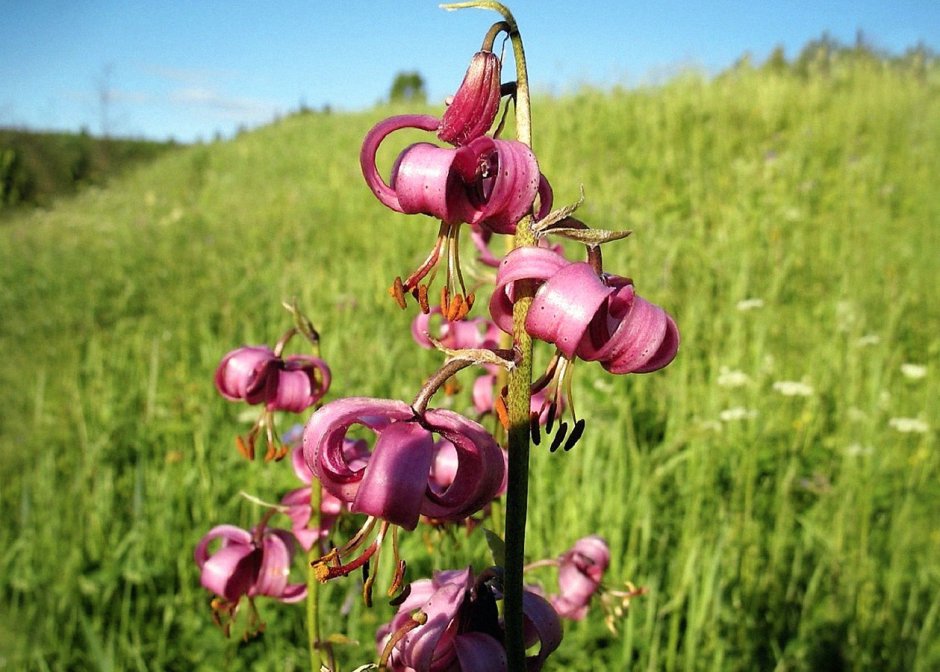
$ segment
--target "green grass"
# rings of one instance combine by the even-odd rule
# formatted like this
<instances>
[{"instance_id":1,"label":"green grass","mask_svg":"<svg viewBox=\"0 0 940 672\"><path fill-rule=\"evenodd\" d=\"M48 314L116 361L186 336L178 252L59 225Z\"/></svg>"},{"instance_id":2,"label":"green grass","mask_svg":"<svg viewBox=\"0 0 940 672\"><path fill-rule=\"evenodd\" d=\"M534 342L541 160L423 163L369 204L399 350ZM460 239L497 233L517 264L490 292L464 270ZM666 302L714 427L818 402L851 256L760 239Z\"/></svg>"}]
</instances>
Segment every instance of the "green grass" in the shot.
<instances>
[{"instance_id":1,"label":"green grass","mask_svg":"<svg viewBox=\"0 0 940 672\"><path fill-rule=\"evenodd\" d=\"M648 376L609 377L596 365L580 364L575 382L578 411L588 422L585 438L570 454L533 453L528 552L532 559L555 555L584 533L601 532L612 545L611 584L630 579L650 592L634 601L617 638L607 634L600 612L566 628L565 640L548 667L560 670L928 670L940 668L940 458L937 453L940 334L936 250L940 248L940 100L936 70L925 80L870 62L846 63L814 79L742 68L709 82L687 75L658 88L577 95L534 103L536 151L560 203L574 201L583 183L587 198L578 215L597 228L633 228L633 237L605 248L605 267L636 280L639 293L675 314L683 339L679 357L667 370ZM272 501L295 484L287 464L247 464L233 449L242 409L217 397L210 378L221 354L242 343L272 342L290 322L279 301L295 296L323 334L323 352L335 374L330 398L353 394L410 399L441 358L411 345L409 320L384 293L393 276L407 271L431 245L437 226L426 218L397 216L375 202L358 173L358 145L368 128L389 109L365 115L300 115L229 142L184 149L43 212L20 213L0 227L0 609L0 670L306 669L303 608L261 601L267 634L246 644L215 629L190 553L207 528L225 521L249 527L260 513L238 494L239 489ZM343 650L344 670L371 659L373 629L392 612L383 602L368 612L353 598L348 617L338 607L359 589L351 579L327 586L327 628L360 639L362 647ZM481 534L440 536L418 530L405 541L413 578L445 565L487 559ZM784 396L772 386L782 380L811 385L810 396ZM892 418L919 418L928 432L899 433ZM928 366L922 380L903 376L904 362Z\"/></svg>"}]
</instances>

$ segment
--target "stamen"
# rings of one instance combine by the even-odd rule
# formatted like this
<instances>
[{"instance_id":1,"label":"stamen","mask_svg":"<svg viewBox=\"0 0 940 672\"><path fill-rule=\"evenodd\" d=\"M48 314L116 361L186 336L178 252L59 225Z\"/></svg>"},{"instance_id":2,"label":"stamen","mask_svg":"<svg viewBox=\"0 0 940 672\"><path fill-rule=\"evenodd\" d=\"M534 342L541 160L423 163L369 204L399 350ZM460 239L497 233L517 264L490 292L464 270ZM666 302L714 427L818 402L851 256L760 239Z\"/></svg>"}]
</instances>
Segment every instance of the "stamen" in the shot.
<instances>
[{"instance_id":1,"label":"stamen","mask_svg":"<svg viewBox=\"0 0 940 672\"><path fill-rule=\"evenodd\" d=\"M572 449L582 435L585 428L585 421L583 418L576 421L571 434L565 443L563 450L567 452Z\"/></svg>"},{"instance_id":2,"label":"stamen","mask_svg":"<svg viewBox=\"0 0 940 672\"><path fill-rule=\"evenodd\" d=\"M428 301L428 288L427 284L422 284L417 287L417 298L420 307L423 313L428 314L430 313L430 309Z\"/></svg>"},{"instance_id":3,"label":"stamen","mask_svg":"<svg viewBox=\"0 0 940 672\"><path fill-rule=\"evenodd\" d=\"M255 456L254 453L254 443L253 438L249 433L249 439L247 443L241 436L236 436L235 443L236 441L236 447L239 453L249 461L253 461Z\"/></svg>"},{"instance_id":4,"label":"stamen","mask_svg":"<svg viewBox=\"0 0 940 672\"><path fill-rule=\"evenodd\" d=\"M403 583L406 569L406 561L398 559L392 582L387 591L387 596L391 598L399 591ZM410 594L410 584L406 584L406 591Z\"/></svg>"},{"instance_id":5,"label":"stamen","mask_svg":"<svg viewBox=\"0 0 940 672\"><path fill-rule=\"evenodd\" d=\"M555 436L550 447L550 452L555 453L563 441L568 429L568 424L562 421L559 426L558 431Z\"/></svg>"},{"instance_id":6,"label":"stamen","mask_svg":"<svg viewBox=\"0 0 940 672\"><path fill-rule=\"evenodd\" d=\"M536 446L540 444L541 437L540 432L539 417L539 413L533 411L530 414L530 431L533 442Z\"/></svg>"},{"instance_id":7,"label":"stamen","mask_svg":"<svg viewBox=\"0 0 940 672\"><path fill-rule=\"evenodd\" d=\"M503 396L499 394L494 403L494 409L501 425L508 432L509 430L509 420L507 407Z\"/></svg>"},{"instance_id":8,"label":"stamen","mask_svg":"<svg viewBox=\"0 0 940 672\"><path fill-rule=\"evenodd\" d=\"M445 284L441 290L440 305L442 314L446 317L448 315L449 311L450 302L449 301L450 296L449 287Z\"/></svg>"},{"instance_id":9,"label":"stamen","mask_svg":"<svg viewBox=\"0 0 940 672\"><path fill-rule=\"evenodd\" d=\"M446 242L446 234L449 228L442 220L439 230L437 239L434 246L426 259L404 282L403 286L406 291L410 291L414 287L436 266L440 257L441 249Z\"/></svg>"},{"instance_id":10,"label":"stamen","mask_svg":"<svg viewBox=\"0 0 940 672\"><path fill-rule=\"evenodd\" d=\"M448 321L457 321L463 302L463 296L458 292L454 297L451 303L446 316Z\"/></svg>"},{"instance_id":11,"label":"stamen","mask_svg":"<svg viewBox=\"0 0 940 672\"><path fill-rule=\"evenodd\" d=\"M547 419L546 426L546 434L551 434L553 428L557 407L556 402L553 400L549 402Z\"/></svg>"},{"instance_id":12,"label":"stamen","mask_svg":"<svg viewBox=\"0 0 940 672\"><path fill-rule=\"evenodd\" d=\"M390 638L384 649L379 659L378 668L379 672L387 672L389 659L394 648L398 643L409 632L415 628L426 623L428 618L424 612L416 611L406 623L398 630L391 634Z\"/></svg>"},{"instance_id":13,"label":"stamen","mask_svg":"<svg viewBox=\"0 0 940 672\"><path fill-rule=\"evenodd\" d=\"M404 287L400 276L396 276L393 285L388 289L388 293L393 297L401 309L406 309L406 303L404 293Z\"/></svg>"},{"instance_id":14,"label":"stamen","mask_svg":"<svg viewBox=\"0 0 940 672\"><path fill-rule=\"evenodd\" d=\"M389 602L390 606L396 607L403 603L410 595L412 591L411 583L409 583L404 585L404 587L399 595L391 598Z\"/></svg>"}]
</instances>

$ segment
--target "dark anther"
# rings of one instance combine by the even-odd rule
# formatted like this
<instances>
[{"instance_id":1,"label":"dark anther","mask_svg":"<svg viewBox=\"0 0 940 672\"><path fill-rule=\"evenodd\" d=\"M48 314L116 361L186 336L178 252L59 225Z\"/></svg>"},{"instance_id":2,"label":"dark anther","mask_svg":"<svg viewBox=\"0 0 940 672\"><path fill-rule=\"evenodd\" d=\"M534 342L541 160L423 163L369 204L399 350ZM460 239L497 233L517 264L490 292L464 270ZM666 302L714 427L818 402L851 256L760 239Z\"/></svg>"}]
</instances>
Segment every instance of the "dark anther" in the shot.
<instances>
[{"instance_id":1,"label":"dark anther","mask_svg":"<svg viewBox=\"0 0 940 672\"><path fill-rule=\"evenodd\" d=\"M554 401L549 404L546 426L545 430L547 434L551 434L553 427L555 418L556 410L556 405Z\"/></svg>"},{"instance_id":2,"label":"dark anther","mask_svg":"<svg viewBox=\"0 0 940 672\"><path fill-rule=\"evenodd\" d=\"M449 311L450 303L450 296L448 287L446 285L441 288L440 306L442 315L446 318Z\"/></svg>"},{"instance_id":3,"label":"dark anther","mask_svg":"<svg viewBox=\"0 0 940 672\"><path fill-rule=\"evenodd\" d=\"M411 594L411 584L409 583L404 586L404 587L400 593L389 601L389 605L396 607L403 603Z\"/></svg>"},{"instance_id":4,"label":"dark anther","mask_svg":"<svg viewBox=\"0 0 940 672\"><path fill-rule=\"evenodd\" d=\"M530 412L530 429L532 440L535 445L539 445L541 440L539 420L539 414L536 412Z\"/></svg>"},{"instance_id":5,"label":"dark anther","mask_svg":"<svg viewBox=\"0 0 940 672\"><path fill-rule=\"evenodd\" d=\"M568 426L567 422L561 422L550 447L550 452L556 452L559 447L564 439L565 435L567 434Z\"/></svg>"},{"instance_id":6,"label":"dark anther","mask_svg":"<svg viewBox=\"0 0 940 672\"><path fill-rule=\"evenodd\" d=\"M582 418L576 422L571 434L565 443L563 450L567 452L572 449L582 435L585 427L585 420Z\"/></svg>"},{"instance_id":7,"label":"dark anther","mask_svg":"<svg viewBox=\"0 0 940 672\"><path fill-rule=\"evenodd\" d=\"M368 581L370 574L370 563L367 559L362 566L363 581Z\"/></svg>"}]
</instances>

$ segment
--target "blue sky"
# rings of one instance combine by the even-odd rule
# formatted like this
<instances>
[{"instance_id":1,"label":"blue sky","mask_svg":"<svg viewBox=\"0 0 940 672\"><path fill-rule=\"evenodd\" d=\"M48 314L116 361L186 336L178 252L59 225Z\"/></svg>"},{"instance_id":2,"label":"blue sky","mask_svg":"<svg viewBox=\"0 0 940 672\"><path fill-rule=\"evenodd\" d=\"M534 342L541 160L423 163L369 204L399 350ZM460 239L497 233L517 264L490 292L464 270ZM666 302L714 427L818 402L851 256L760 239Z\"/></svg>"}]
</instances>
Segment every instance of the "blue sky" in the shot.
<instances>
[{"instance_id":1,"label":"blue sky","mask_svg":"<svg viewBox=\"0 0 940 672\"><path fill-rule=\"evenodd\" d=\"M323 0L145 2L132 0L0 0L0 126L99 131L104 127L114 134L186 141L231 135L237 128L258 126L301 105L348 110L367 108L385 95L396 72L417 69L425 78L431 101L441 100L458 86L467 64L496 15L478 10L443 12L433 0ZM630 85L659 80L687 65L717 72L747 51L760 61L779 43L792 58L808 40L827 32L850 44L859 28L877 46L898 53L920 41L940 49L940 0L776 0L679 2L515 0L509 3L522 29L534 88L559 94L585 83Z\"/></svg>"}]
</instances>

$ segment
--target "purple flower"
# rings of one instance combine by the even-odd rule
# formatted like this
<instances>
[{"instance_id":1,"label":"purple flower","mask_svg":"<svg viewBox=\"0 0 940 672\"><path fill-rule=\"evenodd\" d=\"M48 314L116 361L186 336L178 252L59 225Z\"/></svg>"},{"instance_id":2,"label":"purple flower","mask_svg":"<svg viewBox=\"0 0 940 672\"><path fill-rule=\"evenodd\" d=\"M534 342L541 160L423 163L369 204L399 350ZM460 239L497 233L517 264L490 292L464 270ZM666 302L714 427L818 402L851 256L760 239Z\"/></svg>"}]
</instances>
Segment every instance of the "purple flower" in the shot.
<instances>
[{"instance_id":1,"label":"purple flower","mask_svg":"<svg viewBox=\"0 0 940 672\"><path fill-rule=\"evenodd\" d=\"M511 333L513 294L512 286L515 281L526 279L535 282L538 287L525 324L527 332L536 338L552 343L569 359L577 356L588 361L599 361L609 371L616 374L650 372L667 366L677 354L679 342L678 330L672 318L661 308L636 295L631 281L617 276L596 273L590 264L583 262L570 262L551 250L530 247L514 250L501 262L495 290L491 299L490 310L494 321L503 330Z\"/></svg>"},{"instance_id":2,"label":"purple flower","mask_svg":"<svg viewBox=\"0 0 940 672\"><path fill-rule=\"evenodd\" d=\"M436 329L436 338L444 347L455 350L460 349L497 348L500 335L498 328L490 321L484 318L454 321L448 321L442 318ZM429 337L431 330L431 320L434 315L441 315L441 310L435 307L427 313L418 313L412 322L411 329L412 337L419 346L431 350L434 346Z\"/></svg>"},{"instance_id":3,"label":"purple flower","mask_svg":"<svg viewBox=\"0 0 940 672\"><path fill-rule=\"evenodd\" d=\"M527 146L519 142L494 139L484 136L475 138L460 148L442 148L429 143L416 143L404 149L396 159L388 185L378 173L375 161L376 152L384 138L395 130L410 128L432 131L439 127L438 119L426 115L404 115L391 117L376 125L367 135L360 153L360 165L366 181L380 202L398 212L406 214L428 214L449 224L466 223L500 233L514 233L517 221L530 212L543 180L542 194L550 193L547 182L542 179L535 156ZM551 204L542 202L540 210L550 208Z\"/></svg>"},{"instance_id":4,"label":"purple flower","mask_svg":"<svg viewBox=\"0 0 940 672\"><path fill-rule=\"evenodd\" d=\"M200 571L200 581L203 587L219 596L212 603L214 619L227 635L242 597L247 597L251 606L249 628L264 628L257 620L253 597L268 596L289 604L306 598L306 585L302 583L288 583L291 561L295 549L294 538L284 530L268 528L263 521L250 532L232 525L220 525L213 528L201 539L194 551L194 559ZM221 545L211 554L208 546L215 540L221 540Z\"/></svg>"},{"instance_id":5,"label":"purple flower","mask_svg":"<svg viewBox=\"0 0 940 672\"><path fill-rule=\"evenodd\" d=\"M502 641L504 637L496 606L496 595L486 582L475 580L469 569L436 572L433 578L412 582L410 595L400 606L392 621L377 631L377 645L383 661L393 672L501 672L508 667ZM540 670L545 660L560 644L562 633L558 615L544 599L526 590L523 595L524 624L527 648L539 644L539 651L528 658L527 669L533 672Z\"/></svg>"},{"instance_id":6,"label":"purple flower","mask_svg":"<svg viewBox=\"0 0 940 672\"><path fill-rule=\"evenodd\" d=\"M493 499L502 482L505 468L502 453L492 436L480 425L450 411L435 409L428 410L419 418L411 407L399 401L364 398L348 398L332 402L319 409L306 425L303 444L305 462L327 490L347 504L352 512L365 513L410 530L415 528L421 515L440 520L459 521L473 514ZM433 433L449 441L457 451L459 465L453 481L443 492L429 486L435 449ZM376 438L371 454L362 466L362 461L351 462L344 450L344 437L354 423L375 432Z\"/></svg>"},{"instance_id":7,"label":"purple flower","mask_svg":"<svg viewBox=\"0 0 940 672\"><path fill-rule=\"evenodd\" d=\"M606 541L598 535L590 535L577 540L573 546L558 558L559 570L558 574L559 594L550 597L551 603L561 617L580 621L586 614L592 596L599 590L605 572L610 562L610 553Z\"/></svg>"},{"instance_id":8,"label":"purple flower","mask_svg":"<svg viewBox=\"0 0 940 672\"><path fill-rule=\"evenodd\" d=\"M459 146L464 144L485 134L492 125L498 111L501 94L501 60L491 51L485 50L475 53L461 85L453 97L442 117L438 131L438 136L442 141Z\"/></svg>"},{"instance_id":9,"label":"purple flower","mask_svg":"<svg viewBox=\"0 0 940 672\"><path fill-rule=\"evenodd\" d=\"M225 355L218 366L215 375L215 385L222 396L233 401L243 400L252 405L266 401L274 392L277 384L278 364L279 359L271 349L265 346L243 346Z\"/></svg>"}]
</instances>

